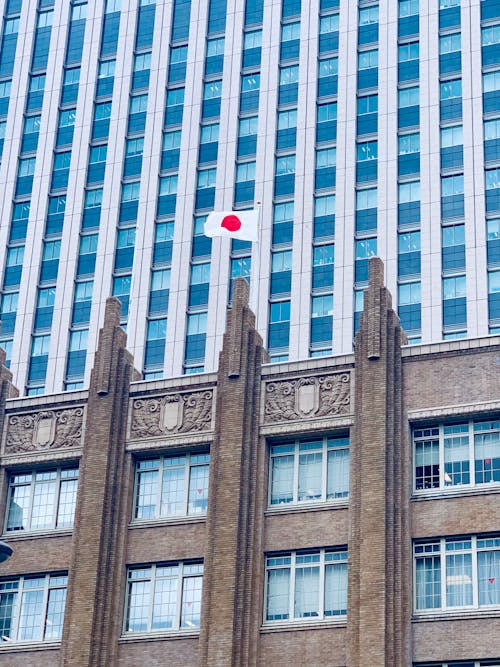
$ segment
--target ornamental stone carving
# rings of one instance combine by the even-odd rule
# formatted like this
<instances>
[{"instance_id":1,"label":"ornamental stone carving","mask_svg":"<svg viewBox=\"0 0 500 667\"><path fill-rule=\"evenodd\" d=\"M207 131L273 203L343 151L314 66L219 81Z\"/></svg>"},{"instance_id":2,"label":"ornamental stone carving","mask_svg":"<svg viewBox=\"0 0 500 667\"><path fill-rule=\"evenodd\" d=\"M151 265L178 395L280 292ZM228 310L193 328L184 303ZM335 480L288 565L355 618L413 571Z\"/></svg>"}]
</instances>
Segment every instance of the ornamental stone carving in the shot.
<instances>
[{"instance_id":1,"label":"ornamental stone carving","mask_svg":"<svg viewBox=\"0 0 500 667\"><path fill-rule=\"evenodd\" d=\"M345 415L350 413L350 373L338 373L333 375L323 376L304 377L293 379L266 383L264 418L265 423L269 423Z\"/></svg>"},{"instance_id":2,"label":"ornamental stone carving","mask_svg":"<svg viewBox=\"0 0 500 667\"><path fill-rule=\"evenodd\" d=\"M5 444L5 454L12 454L59 449L66 449L81 446L84 408L82 407L57 410L51 410L28 414L13 414L8 419L8 426Z\"/></svg>"},{"instance_id":3,"label":"ornamental stone carving","mask_svg":"<svg viewBox=\"0 0 500 667\"><path fill-rule=\"evenodd\" d=\"M137 399L132 402L132 418L130 432L130 439L139 439L169 435L195 433L210 430L212 418L213 398L213 392L211 389L190 393L178 393L165 396L146 399Z\"/></svg>"}]
</instances>

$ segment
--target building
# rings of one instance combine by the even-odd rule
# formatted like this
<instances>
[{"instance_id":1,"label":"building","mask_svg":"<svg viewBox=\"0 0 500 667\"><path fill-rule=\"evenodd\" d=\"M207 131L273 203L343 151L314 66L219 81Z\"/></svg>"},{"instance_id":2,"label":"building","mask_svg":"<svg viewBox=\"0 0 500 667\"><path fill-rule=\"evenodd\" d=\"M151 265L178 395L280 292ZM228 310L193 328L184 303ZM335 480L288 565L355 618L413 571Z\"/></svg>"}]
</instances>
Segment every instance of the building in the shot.
<instances>
[{"instance_id":1,"label":"building","mask_svg":"<svg viewBox=\"0 0 500 667\"><path fill-rule=\"evenodd\" d=\"M173 665L177 666L426 667L496 667L500 666L500 337L407 346L383 279L382 261L373 258L365 308L354 354L270 365L248 304L248 284L238 279L217 373L138 382L120 323L120 303L109 299L89 389L40 397L15 397L10 372L2 366L0 482L3 536L15 553L0 569L0 665L15 667Z\"/></svg>"},{"instance_id":2,"label":"building","mask_svg":"<svg viewBox=\"0 0 500 667\"><path fill-rule=\"evenodd\" d=\"M387 282L409 341L427 343L465 337L481 337L500 332L500 8L497 0L389 0L354 2L347 0L105 0L2 0L0 61L1 203L0 247L1 339L16 384L24 396L87 388L107 296L116 295L122 303L122 321L137 368L146 380L215 370L222 341L226 307L235 276L251 277L251 304L271 359L276 362L350 353L367 283L369 257L378 254L386 264ZM259 244L205 238L202 230L207 211L252 208L261 202L261 239Z\"/></svg>"}]
</instances>

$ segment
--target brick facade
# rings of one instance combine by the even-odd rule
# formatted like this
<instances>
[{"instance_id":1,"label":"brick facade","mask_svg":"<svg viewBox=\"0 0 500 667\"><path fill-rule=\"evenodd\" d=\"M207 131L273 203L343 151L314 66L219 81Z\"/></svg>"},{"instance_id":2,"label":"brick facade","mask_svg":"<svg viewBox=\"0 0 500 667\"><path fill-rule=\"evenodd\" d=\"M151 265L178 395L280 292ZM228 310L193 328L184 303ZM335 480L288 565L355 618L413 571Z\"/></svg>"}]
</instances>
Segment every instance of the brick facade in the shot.
<instances>
[{"instance_id":1,"label":"brick facade","mask_svg":"<svg viewBox=\"0 0 500 667\"><path fill-rule=\"evenodd\" d=\"M382 262L372 259L370 284L354 354L269 365L248 304L248 286L237 279L217 373L137 383L119 319L118 301L109 300L89 390L34 398L16 398L9 371L2 366L0 384L1 469L1 518L4 522L10 475L19 471L79 464L79 483L73 529L4 532L2 538L14 547L14 556L0 567L0 579L36 573L67 572L69 577L62 640L47 642L0 642L0 665L135 667L139 665L213 666L406 667L417 663L492 660L500 661L500 607L415 614L412 547L413 540L500 533L500 485L422 493L413 492L411 426L498 418L500 409L500 338L493 338L407 347L383 280ZM263 622L266 593L265 555L349 548L347 615ZM333 502L269 505L269 444L350 433L350 496ZM127 567L180 562L204 563L200 626L127 633L124 629ZM134 466L144 458L211 451L207 513L134 521Z\"/></svg>"}]
</instances>

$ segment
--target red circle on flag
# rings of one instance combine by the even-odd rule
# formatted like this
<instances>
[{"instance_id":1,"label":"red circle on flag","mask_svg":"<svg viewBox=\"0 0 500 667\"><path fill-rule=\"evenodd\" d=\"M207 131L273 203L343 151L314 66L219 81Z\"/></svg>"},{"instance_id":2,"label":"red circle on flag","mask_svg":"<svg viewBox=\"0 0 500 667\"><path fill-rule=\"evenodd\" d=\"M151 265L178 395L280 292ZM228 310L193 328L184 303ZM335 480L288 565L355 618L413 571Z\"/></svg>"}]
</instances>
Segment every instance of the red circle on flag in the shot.
<instances>
[{"instance_id":1,"label":"red circle on flag","mask_svg":"<svg viewBox=\"0 0 500 667\"><path fill-rule=\"evenodd\" d=\"M225 228L230 232L236 232L241 228L242 224L238 216L232 214L224 217L221 222L221 227Z\"/></svg>"}]
</instances>

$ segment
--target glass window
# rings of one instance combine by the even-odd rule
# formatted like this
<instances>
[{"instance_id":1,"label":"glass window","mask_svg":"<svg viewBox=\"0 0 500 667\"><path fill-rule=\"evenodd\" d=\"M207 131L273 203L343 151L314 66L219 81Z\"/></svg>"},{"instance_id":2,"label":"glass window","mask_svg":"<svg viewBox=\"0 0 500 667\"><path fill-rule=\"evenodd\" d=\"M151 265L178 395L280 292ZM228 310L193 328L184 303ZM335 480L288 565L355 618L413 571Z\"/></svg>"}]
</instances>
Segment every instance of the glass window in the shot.
<instances>
[{"instance_id":1,"label":"glass window","mask_svg":"<svg viewBox=\"0 0 500 667\"><path fill-rule=\"evenodd\" d=\"M33 471L15 474L11 475L9 481L9 496L6 523L6 531L21 531L44 530L72 527L73 523L78 480L78 468L72 468L64 469L59 468L51 470ZM43 354L44 350L38 344L33 353ZM47 340L49 336L40 336L33 340ZM48 304L39 303L39 306Z\"/></svg>"},{"instance_id":2,"label":"glass window","mask_svg":"<svg viewBox=\"0 0 500 667\"><path fill-rule=\"evenodd\" d=\"M199 628L200 623L203 563L181 563L155 564L147 566L129 568L127 575L127 594L125 618L125 633L135 633L175 631Z\"/></svg>"},{"instance_id":3,"label":"glass window","mask_svg":"<svg viewBox=\"0 0 500 667\"><path fill-rule=\"evenodd\" d=\"M326 437L308 441L297 441L272 446L270 451L269 506L289 504L324 502L345 499L349 494L349 437Z\"/></svg>"},{"instance_id":4,"label":"glass window","mask_svg":"<svg viewBox=\"0 0 500 667\"><path fill-rule=\"evenodd\" d=\"M375 5L370 7L360 8L359 13L359 26L363 26L378 23L379 19L379 5Z\"/></svg>"},{"instance_id":5,"label":"glass window","mask_svg":"<svg viewBox=\"0 0 500 667\"><path fill-rule=\"evenodd\" d=\"M480 537L472 536L455 539L442 539L414 544L415 589L414 598L415 611L453 611L459 608L490 608L500 606L500 540L499 536Z\"/></svg>"},{"instance_id":6,"label":"glass window","mask_svg":"<svg viewBox=\"0 0 500 667\"><path fill-rule=\"evenodd\" d=\"M376 68L378 67L378 49L373 49L375 50L363 51L358 54L358 70L362 70Z\"/></svg>"},{"instance_id":7,"label":"glass window","mask_svg":"<svg viewBox=\"0 0 500 667\"><path fill-rule=\"evenodd\" d=\"M140 460L136 464L136 483L134 519L155 519L202 514L206 513L208 494L209 466L210 457L208 453L196 454L190 453L181 455Z\"/></svg>"},{"instance_id":8,"label":"glass window","mask_svg":"<svg viewBox=\"0 0 500 667\"><path fill-rule=\"evenodd\" d=\"M500 482L500 423L497 419L486 421L470 421L453 425L442 424L430 427L413 429L415 472L414 486L416 491L422 491L430 489L441 489L480 485Z\"/></svg>"},{"instance_id":9,"label":"glass window","mask_svg":"<svg viewBox=\"0 0 500 667\"><path fill-rule=\"evenodd\" d=\"M440 36L439 43L439 51L440 55L442 55L462 50L461 49L461 33L455 33L451 34Z\"/></svg>"},{"instance_id":10,"label":"glass window","mask_svg":"<svg viewBox=\"0 0 500 667\"><path fill-rule=\"evenodd\" d=\"M311 551L300 551L266 556L265 615L265 622L305 619L313 621L338 616L345 616L347 612L347 550L322 549Z\"/></svg>"},{"instance_id":11,"label":"glass window","mask_svg":"<svg viewBox=\"0 0 500 667\"><path fill-rule=\"evenodd\" d=\"M67 584L67 575L58 573L24 576L13 579L5 579L0 582L0 635L3 641L13 642L40 641L57 641L61 639L63 626Z\"/></svg>"}]
</instances>

